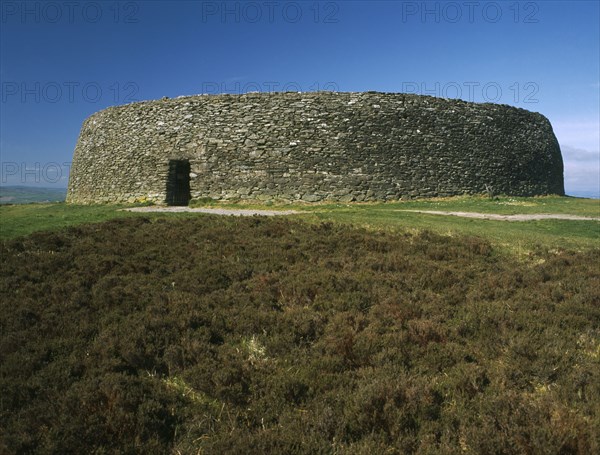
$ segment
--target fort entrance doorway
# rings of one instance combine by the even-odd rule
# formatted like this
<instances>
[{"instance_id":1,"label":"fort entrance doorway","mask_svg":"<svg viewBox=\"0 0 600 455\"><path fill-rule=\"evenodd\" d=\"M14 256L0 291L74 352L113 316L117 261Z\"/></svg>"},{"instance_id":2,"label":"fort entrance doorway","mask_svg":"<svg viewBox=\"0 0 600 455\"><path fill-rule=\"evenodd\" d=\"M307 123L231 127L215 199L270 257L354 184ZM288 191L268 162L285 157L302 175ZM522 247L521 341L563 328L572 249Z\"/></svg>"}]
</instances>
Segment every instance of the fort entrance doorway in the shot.
<instances>
[{"instance_id":1,"label":"fort entrance doorway","mask_svg":"<svg viewBox=\"0 0 600 455\"><path fill-rule=\"evenodd\" d=\"M167 194L166 203L170 206L187 206L191 198L190 193L190 164L188 160L170 160L167 184Z\"/></svg>"}]
</instances>

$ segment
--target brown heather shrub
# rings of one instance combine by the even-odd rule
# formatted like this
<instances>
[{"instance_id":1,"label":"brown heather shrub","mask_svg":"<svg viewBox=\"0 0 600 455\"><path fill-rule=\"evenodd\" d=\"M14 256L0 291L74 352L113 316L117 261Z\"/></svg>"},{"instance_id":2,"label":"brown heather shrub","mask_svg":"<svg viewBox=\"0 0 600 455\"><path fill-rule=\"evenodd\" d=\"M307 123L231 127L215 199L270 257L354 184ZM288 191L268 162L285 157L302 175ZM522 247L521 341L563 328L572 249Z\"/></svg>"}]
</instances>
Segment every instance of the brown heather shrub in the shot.
<instances>
[{"instance_id":1,"label":"brown heather shrub","mask_svg":"<svg viewBox=\"0 0 600 455\"><path fill-rule=\"evenodd\" d=\"M600 251L541 253L532 262L521 262L496 255L488 243L476 238L448 238L426 232L414 235L375 232L332 224L311 225L284 219L202 217L183 220L131 218L5 241L0 248L0 453L53 453L378 454L600 454Z\"/></svg>"}]
</instances>

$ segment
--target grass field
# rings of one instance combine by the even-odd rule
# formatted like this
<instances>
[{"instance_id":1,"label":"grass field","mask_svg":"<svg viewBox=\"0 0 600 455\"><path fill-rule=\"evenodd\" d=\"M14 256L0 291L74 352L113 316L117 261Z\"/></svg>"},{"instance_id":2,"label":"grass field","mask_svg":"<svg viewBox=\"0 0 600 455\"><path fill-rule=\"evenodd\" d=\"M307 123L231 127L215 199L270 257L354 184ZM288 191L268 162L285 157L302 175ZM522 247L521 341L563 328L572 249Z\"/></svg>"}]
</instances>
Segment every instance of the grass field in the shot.
<instances>
[{"instance_id":1,"label":"grass field","mask_svg":"<svg viewBox=\"0 0 600 455\"><path fill-rule=\"evenodd\" d=\"M484 198L460 198L381 204L350 206L324 206L313 214L317 219L356 224L377 229L383 228L428 230L445 235L472 235L484 238L506 251L511 251L519 254L541 249L583 249L600 247L600 221L549 220L514 222L473 219L408 212L407 210L461 211L482 213L513 214L559 213L593 217L600 217L600 201L585 199L548 197L546 198L506 198L495 201Z\"/></svg>"},{"instance_id":2,"label":"grass field","mask_svg":"<svg viewBox=\"0 0 600 455\"><path fill-rule=\"evenodd\" d=\"M571 249L582 250L600 247L600 222L592 221L549 220L520 222L511 222L471 219L414 213L406 210L468 211L486 213L511 214L552 213L577 215L591 217L600 217L600 200L562 197L512 198L491 199L472 197L408 201L404 202L371 204L321 204L317 205L285 204L265 205L241 203L235 204L208 204L214 206L236 208L296 209L303 213L295 216L310 222L330 221L365 227L376 230L428 230L445 235L467 235L483 237L502 250L522 255L541 249ZM35 204L4 206L0 207L0 238L7 239L41 230L57 229L89 222L95 222L115 218L141 216L133 213L118 211L119 206L104 205L88 206L67 205L63 204ZM195 217L204 215L192 214L156 214L151 217Z\"/></svg>"},{"instance_id":3,"label":"grass field","mask_svg":"<svg viewBox=\"0 0 600 455\"><path fill-rule=\"evenodd\" d=\"M0 206L0 238L7 239L29 234L33 232L60 229L85 223L99 222L115 218L121 218L135 215L128 212L117 211L122 206L106 205L68 205L64 203L6 205Z\"/></svg>"}]
</instances>

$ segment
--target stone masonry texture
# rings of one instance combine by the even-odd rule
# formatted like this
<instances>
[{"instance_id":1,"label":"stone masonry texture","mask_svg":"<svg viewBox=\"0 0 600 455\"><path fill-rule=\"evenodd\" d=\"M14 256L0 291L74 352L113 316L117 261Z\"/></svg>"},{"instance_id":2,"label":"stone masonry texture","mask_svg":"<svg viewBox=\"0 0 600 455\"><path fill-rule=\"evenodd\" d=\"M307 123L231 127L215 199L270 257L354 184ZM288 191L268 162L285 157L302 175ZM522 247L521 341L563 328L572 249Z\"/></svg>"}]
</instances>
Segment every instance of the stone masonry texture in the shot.
<instances>
[{"instance_id":1,"label":"stone masonry texture","mask_svg":"<svg viewBox=\"0 0 600 455\"><path fill-rule=\"evenodd\" d=\"M425 96L391 93L286 92L282 93L251 93L240 95L202 95L143 102L107 108L85 119L74 154L67 197L69 203L165 202L170 160L187 160L190 164L190 192L192 198L304 201L379 201L485 193L489 187L497 194L520 196L564 194L563 165L560 149L550 123L543 115L506 105L473 103Z\"/></svg>"}]
</instances>

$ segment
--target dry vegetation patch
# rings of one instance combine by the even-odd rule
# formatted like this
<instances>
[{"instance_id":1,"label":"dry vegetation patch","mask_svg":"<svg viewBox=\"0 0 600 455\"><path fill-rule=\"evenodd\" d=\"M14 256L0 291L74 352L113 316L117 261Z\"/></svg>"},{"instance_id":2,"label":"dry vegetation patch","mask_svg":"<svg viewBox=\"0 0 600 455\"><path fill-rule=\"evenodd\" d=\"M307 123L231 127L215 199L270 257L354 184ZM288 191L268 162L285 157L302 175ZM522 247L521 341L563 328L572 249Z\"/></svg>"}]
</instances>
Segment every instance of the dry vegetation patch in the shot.
<instances>
[{"instance_id":1,"label":"dry vegetation patch","mask_svg":"<svg viewBox=\"0 0 600 455\"><path fill-rule=\"evenodd\" d=\"M317 453L597 453L600 448L600 320L599 251L543 253L529 264L496 255L489 243L473 237L445 237L426 232L415 234L380 233L330 223L312 224L286 219L202 217L195 219L123 219L3 241L0 252L0 453Z\"/></svg>"}]
</instances>

